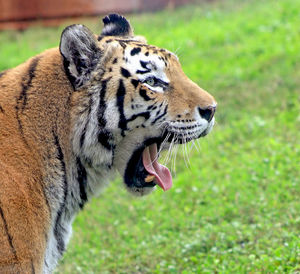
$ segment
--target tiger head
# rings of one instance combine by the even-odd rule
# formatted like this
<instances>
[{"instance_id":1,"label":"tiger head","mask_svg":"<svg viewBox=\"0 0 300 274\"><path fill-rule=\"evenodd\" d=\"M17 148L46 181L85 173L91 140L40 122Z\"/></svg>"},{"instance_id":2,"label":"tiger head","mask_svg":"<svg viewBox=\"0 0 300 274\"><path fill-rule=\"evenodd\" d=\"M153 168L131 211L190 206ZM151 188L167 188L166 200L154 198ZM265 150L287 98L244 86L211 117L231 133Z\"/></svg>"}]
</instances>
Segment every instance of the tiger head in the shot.
<instances>
[{"instance_id":1,"label":"tiger head","mask_svg":"<svg viewBox=\"0 0 300 274\"><path fill-rule=\"evenodd\" d=\"M104 27L100 35L96 36L83 25L73 25L66 28L62 34L60 48L66 73L75 91L73 102L73 145L74 153L79 156L90 174L89 178L96 178L104 169L109 171L118 170L122 177L129 191L138 195L143 195L149 193L157 185L166 190L172 186L172 178L169 170L157 161L159 152L173 144L185 143L208 134L214 125L216 102L212 96L187 77L183 72L177 56L170 51L147 44L144 38L135 36L129 23L123 16L112 14L103 19Z\"/></svg>"}]
</instances>

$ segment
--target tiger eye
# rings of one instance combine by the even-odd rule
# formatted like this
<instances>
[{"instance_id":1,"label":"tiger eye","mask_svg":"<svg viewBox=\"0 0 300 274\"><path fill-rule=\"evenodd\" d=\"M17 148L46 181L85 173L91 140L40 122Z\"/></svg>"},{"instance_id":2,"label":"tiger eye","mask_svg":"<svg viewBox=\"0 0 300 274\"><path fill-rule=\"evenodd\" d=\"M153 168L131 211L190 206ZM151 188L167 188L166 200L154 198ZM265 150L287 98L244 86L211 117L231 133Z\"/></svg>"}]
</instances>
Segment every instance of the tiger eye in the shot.
<instances>
[{"instance_id":1,"label":"tiger eye","mask_svg":"<svg viewBox=\"0 0 300 274\"><path fill-rule=\"evenodd\" d=\"M152 86L156 83L155 82L154 78L148 78L146 81L147 84L151 86Z\"/></svg>"}]
</instances>

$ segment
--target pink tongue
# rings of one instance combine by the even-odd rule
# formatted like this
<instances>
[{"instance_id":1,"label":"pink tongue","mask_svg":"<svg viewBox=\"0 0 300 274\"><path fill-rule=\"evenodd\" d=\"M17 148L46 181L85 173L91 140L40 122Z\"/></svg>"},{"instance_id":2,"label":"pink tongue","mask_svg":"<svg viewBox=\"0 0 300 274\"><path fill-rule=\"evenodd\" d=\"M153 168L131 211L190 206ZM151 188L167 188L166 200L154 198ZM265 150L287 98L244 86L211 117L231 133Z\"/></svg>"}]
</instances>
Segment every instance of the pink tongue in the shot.
<instances>
[{"instance_id":1,"label":"pink tongue","mask_svg":"<svg viewBox=\"0 0 300 274\"><path fill-rule=\"evenodd\" d=\"M143 163L146 170L149 174L154 175L156 179L156 183L165 191L171 188L172 186L172 177L170 172L168 168L158 163L156 158L157 154L157 144L153 144L148 147L146 147L144 151L142 156L143 158Z\"/></svg>"}]
</instances>

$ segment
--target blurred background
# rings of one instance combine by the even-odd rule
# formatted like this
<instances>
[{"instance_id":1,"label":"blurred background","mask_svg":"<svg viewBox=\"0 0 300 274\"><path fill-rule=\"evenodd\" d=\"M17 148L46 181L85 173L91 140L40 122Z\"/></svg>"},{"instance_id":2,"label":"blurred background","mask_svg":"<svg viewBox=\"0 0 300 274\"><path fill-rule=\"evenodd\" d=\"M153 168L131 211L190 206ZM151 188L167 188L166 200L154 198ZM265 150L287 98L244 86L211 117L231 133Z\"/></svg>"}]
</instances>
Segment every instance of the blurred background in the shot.
<instances>
[{"instance_id":1,"label":"blurred background","mask_svg":"<svg viewBox=\"0 0 300 274\"><path fill-rule=\"evenodd\" d=\"M116 12L124 13L134 27L136 34L145 36L150 44L169 49L177 54L186 74L215 97L218 102L215 128L207 137L199 140L197 147L180 148L175 162L174 153L168 164L173 173L173 188L164 193L160 188L145 198L136 198L128 195L119 177L99 196L90 201L74 222L73 235L66 253L56 273L300 273L300 56L300 0L225 0L203 1L174 0L88 1L0 0L1 29L0 34L0 71L17 65L48 48L58 46L62 30L69 24L83 23L97 34L101 32L102 26L101 18L107 13Z\"/></svg>"},{"instance_id":2,"label":"blurred background","mask_svg":"<svg viewBox=\"0 0 300 274\"><path fill-rule=\"evenodd\" d=\"M44 26L52 26L60 24L65 18L87 16L91 16L109 13L113 11L117 13L127 13L147 11L155 11L166 7L170 9L174 8L174 7L192 2L192 0L113 0L109 1L103 0L95 0L91 1L87 0L54 0L50 1L46 0L29 0L25 1L21 0L0 0L0 29L23 29L38 22Z\"/></svg>"}]
</instances>

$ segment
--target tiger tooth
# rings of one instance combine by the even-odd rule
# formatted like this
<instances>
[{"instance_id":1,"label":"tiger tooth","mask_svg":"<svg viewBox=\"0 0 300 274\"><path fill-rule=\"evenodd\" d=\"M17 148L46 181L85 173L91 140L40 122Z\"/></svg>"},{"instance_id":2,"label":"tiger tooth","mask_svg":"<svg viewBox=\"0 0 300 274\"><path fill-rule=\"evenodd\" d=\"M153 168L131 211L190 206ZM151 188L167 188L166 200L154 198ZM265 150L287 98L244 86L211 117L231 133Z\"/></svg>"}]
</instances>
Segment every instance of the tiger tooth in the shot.
<instances>
[{"instance_id":1,"label":"tiger tooth","mask_svg":"<svg viewBox=\"0 0 300 274\"><path fill-rule=\"evenodd\" d=\"M155 177L154 175L149 175L145 178L145 182L149 183L153 181Z\"/></svg>"}]
</instances>

